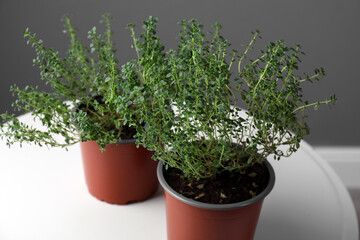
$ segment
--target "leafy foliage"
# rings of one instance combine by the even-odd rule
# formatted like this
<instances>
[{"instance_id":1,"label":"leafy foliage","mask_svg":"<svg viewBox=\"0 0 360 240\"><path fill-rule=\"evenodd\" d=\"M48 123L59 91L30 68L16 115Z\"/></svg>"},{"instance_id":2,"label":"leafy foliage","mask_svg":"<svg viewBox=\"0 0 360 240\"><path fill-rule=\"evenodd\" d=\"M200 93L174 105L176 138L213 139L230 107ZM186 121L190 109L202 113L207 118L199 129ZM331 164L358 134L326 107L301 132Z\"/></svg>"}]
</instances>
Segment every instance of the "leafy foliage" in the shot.
<instances>
[{"instance_id":1,"label":"leafy foliage","mask_svg":"<svg viewBox=\"0 0 360 240\"><path fill-rule=\"evenodd\" d=\"M301 76L294 73L298 69L300 46L294 48L285 46L283 41L269 44L266 50L260 52L260 56L245 63L246 57L260 33L255 32L253 37L242 54L235 50L229 51L230 43L220 35L221 25L215 24L212 32L205 32L204 27L195 20L184 20L179 23L181 27L178 47L174 50L169 50L164 57L154 28L144 25L145 32L137 38L132 28L134 43L138 56L135 71L148 90L146 95L151 98L152 105L141 104L141 120L146 124L139 127L136 135L141 143L149 149L155 151L154 159L165 161L166 165L180 169L187 177L202 178L211 177L222 171L245 171L247 167L262 161L271 154L276 158L289 156L299 148L300 141L309 131L305 121L306 116L304 110L309 107L332 103L337 98L311 103L303 100L301 84L324 76L324 69L315 70L315 74L311 76ZM236 105L241 102L246 103L248 111L244 112ZM288 146L286 152L280 150L282 145ZM231 70L238 65L235 73Z\"/></svg>"},{"instance_id":2,"label":"leafy foliage","mask_svg":"<svg viewBox=\"0 0 360 240\"><path fill-rule=\"evenodd\" d=\"M12 104L15 109L30 112L34 118L39 120L48 130L40 130L21 122L12 115L2 113L1 137L6 139L9 146L16 142L30 142L41 145L66 147L79 141L86 141L93 140L103 147L111 143L116 143L120 139L134 136L124 136L124 132L138 123L138 115L136 106L133 101L140 90L140 82L129 76L126 69L131 68L131 62L123 66L121 71L118 66L118 61L115 57L115 48L111 39L112 33L110 25L111 19L106 13L101 22L107 26L104 34L98 34L95 26L88 32L89 46L85 46L76 35L76 31L68 17L64 17L64 32L70 36L70 44L66 55L63 59L56 50L45 48L43 41L26 29L24 33L27 43L35 49L37 56L34 60L34 65L38 66L41 72L41 79L51 86L52 92L44 92L35 87L28 86L23 89L13 86L10 90L17 96L17 100Z\"/></svg>"},{"instance_id":3,"label":"leafy foliage","mask_svg":"<svg viewBox=\"0 0 360 240\"><path fill-rule=\"evenodd\" d=\"M1 137L6 137L8 145L18 142L31 142L39 145L58 146L65 147L76 142L94 140L103 147L124 137L123 133L132 128L136 130L137 143L155 152L154 158L165 162L167 166L178 168L188 177L205 178L211 177L223 171L234 171L243 172L251 165L261 162L271 154L277 159L289 156L299 148L300 142L309 131L306 121L306 109L336 101L335 95L328 100L310 103L302 97L302 84L322 78L325 74L322 68L316 69L313 75L298 74L301 51L300 44L290 48L281 41L271 43L254 59L248 59L248 54L259 37L259 32L255 32L251 40L242 53L236 50L229 50L230 44L220 33L222 26L217 23L212 27L213 31L206 32L203 25L194 20L184 20L180 22L179 42L176 49L165 52L156 30L158 19L150 16L144 23L143 32L137 37L133 23L128 25L138 59L129 61L119 69L111 36L110 19L108 15L103 16L107 31L102 35L97 33L95 27L88 32L90 43L88 47L79 40L69 18L65 16L65 31L70 37L70 46L65 58L61 58L58 52L45 48L42 41L26 30L24 35L35 49L37 56L33 61L41 69L41 78L52 87L53 91L48 93L29 86L22 90L15 86L10 90L18 96L13 105L15 109L31 112L33 117L40 120L48 131L41 131L21 122L12 115L2 114ZM247 105L247 112L237 106L241 103ZM63 141L59 141L56 135L62 136ZM78 106L74 112L74 106Z\"/></svg>"}]
</instances>

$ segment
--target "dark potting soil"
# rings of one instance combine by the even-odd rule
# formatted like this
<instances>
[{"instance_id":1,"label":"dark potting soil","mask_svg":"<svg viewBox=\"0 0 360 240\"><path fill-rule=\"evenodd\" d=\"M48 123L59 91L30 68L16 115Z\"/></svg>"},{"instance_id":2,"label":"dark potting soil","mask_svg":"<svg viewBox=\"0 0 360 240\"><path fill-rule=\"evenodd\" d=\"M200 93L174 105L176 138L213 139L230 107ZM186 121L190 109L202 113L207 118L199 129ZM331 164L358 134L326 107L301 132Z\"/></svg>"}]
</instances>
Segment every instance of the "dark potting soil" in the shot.
<instances>
[{"instance_id":1,"label":"dark potting soil","mask_svg":"<svg viewBox=\"0 0 360 240\"><path fill-rule=\"evenodd\" d=\"M263 191L267 186L269 179L269 174L267 169L264 164L256 164L248 169L244 174L233 172L225 171L211 178L205 179L187 179L179 169L174 168L170 168L164 172L165 181L177 192L188 198L205 203L220 204L227 204L240 202L254 197Z\"/></svg>"},{"instance_id":2,"label":"dark potting soil","mask_svg":"<svg viewBox=\"0 0 360 240\"><path fill-rule=\"evenodd\" d=\"M133 127L124 126L121 132L121 139L134 139L134 135L137 133L135 128Z\"/></svg>"}]
</instances>

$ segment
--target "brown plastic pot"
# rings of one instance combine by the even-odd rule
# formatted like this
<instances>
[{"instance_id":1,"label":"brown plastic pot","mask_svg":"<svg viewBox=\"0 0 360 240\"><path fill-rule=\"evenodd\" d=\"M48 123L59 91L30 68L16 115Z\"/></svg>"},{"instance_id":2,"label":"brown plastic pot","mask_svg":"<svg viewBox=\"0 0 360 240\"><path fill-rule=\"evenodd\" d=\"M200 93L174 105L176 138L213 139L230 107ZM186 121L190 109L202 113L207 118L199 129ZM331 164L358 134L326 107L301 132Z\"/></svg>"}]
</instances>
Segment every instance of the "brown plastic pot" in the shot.
<instances>
[{"instance_id":1,"label":"brown plastic pot","mask_svg":"<svg viewBox=\"0 0 360 240\"><path fill-rule=\"evenodd\" d=\"M275 177L274 170L266 160L265 165L267 166L270 176L268 185L263 192L251 199L242 202L231 204L211 204L199 202L185 197L173 190L167 183L164 177L164 166L162 162L159 162L157 172L159 181L164 189L166 209L167 229L167 234L168 240L248 240L252 240L254 236L263 201L265 197L269 194L273 187L275 182Z\"/></svg>"},{"instance_id":2,"label":"brown plastic pot","mask_svg":"<svg viewBox=\"0 0 360 240\"><path fill-rule=\"evenodd\" d=\"M158 181L156 177L156 162L151 159L153 153L147 150L141 146L137 149L134 138L130 140L122 140L117 144L111 144L105 147L104 153L99 150L100 146L94 141L82 142L80 143L84 168L86 182L90 193L98 199L109 203L122 205L134 202L144 201L153 195L156 190L158 185Z\"/></svg>"}]
</instances>

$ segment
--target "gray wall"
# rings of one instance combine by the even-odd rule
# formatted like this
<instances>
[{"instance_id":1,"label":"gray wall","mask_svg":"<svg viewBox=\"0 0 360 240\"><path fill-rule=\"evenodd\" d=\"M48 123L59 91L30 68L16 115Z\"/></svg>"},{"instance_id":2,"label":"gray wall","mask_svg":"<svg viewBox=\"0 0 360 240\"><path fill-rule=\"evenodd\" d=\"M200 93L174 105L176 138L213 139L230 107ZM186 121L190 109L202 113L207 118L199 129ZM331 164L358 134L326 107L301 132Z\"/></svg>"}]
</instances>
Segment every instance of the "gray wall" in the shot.
<instances>
[{"instance_id":1,"label":"gray wall","mask_svg":"<svg viewBox=\"0 0 360 240\"><path fill-rule=\"evenodd\" d=\"M323 66L327 73L327 79L307 87L304 92L304 96L309 99L320 98L336 94L339 100L336 106L331 111L326 106L311 115L309 122L312 132L305 140L314 145L360 145L360 113L358 93L360 88L359 70L360 64L360 0L307 0L303 1L291 0L181 0L128 0L116 1L104 0L100 1L90 0L49 0L45 1L23 0L0 0L0 96L1 100L0 112L10 111L12 98L8 90L10 86L15 83L19 86L36 85L46 88L39 78L39 71L31 65L34 54L33 49L26 45L22 32L27 27L45 41L47 46L63 51L68 46L68 38L62 32L63 23L59 20L65 13L70 15L74 23L80 30L80 34L85 40L87 32L92 26L97 25L103 13L109 13L116 18L112 28L116 32L114 39L119 50L118 54L122 63L134 57L130 48L131 40L125 26L131 22L141 26L142 21L150 15L160 18L159 33L164 43L171 47L175 47L175 37L178 31L177 22L184 18L196 18L204 24L212 24L218 21L224 26L223 35L232 42L234 48L240 48L242 43L248 43L252 30L259 29L264 39L258 42L258 46L263 46L269 42L284 39L287 44L300 43L307 54L303 59L302 71L311 73L314 68Z\"/></svg>"}]
</instances>

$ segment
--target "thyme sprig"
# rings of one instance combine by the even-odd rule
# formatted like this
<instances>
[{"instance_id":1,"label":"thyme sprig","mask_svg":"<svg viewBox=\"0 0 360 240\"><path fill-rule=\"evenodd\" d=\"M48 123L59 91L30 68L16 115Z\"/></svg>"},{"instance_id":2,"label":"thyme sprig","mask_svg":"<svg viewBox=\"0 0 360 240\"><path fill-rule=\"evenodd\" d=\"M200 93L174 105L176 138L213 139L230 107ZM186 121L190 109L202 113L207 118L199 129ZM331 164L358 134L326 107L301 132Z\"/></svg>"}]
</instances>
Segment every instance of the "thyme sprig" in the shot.
<instances>
[{"instance_id":1,"label":"thyme sprig","mask_svg":"<svg viewBox=\"0 0 360 240\"><path fill-rule=\"evenodd\" d=\"M206 32L203 25L193 19L180 21L179 42L177 48L166 53L165 58L161 55L163 67L158 65L153 73L153 64L144 64L152 61L154 54L158 48L158 37L147 38L149 32L155 34L156 30L150 30L148 26L144 26L145 32L137 39L132 26L131 30L138 58L136 66L138 76L144 79L148 88L153 90L152 101L153 105L142 104L141 117L146 124L138 132L137 136L143 145L156 152L154 158L165 162L167 166L179 168L189 177L202 178L211 177L222 171L246 171L247 167L262 161L270 155L277 159L290 156L300 147L300 142L309 131L306 121L305 109L312 107L316 109L322 104L328 104L336 100L334 95L330 99L311 103L303 99L301 84L322 78L325 74L322 68L316 69L313 75L298 75L301 50L300 44L290 48L281 41L269 44L265 50L261 50L257 58L248 60L248 55L259 36L259 31L254 32L250 42L243 51L229 50L230 44L220 33L222 26L217 23L212 26L212 31ZM246 113L237 106L242 102L247 106ZM156 45L152 40L156 38ZM170 106L173 110L169 111Z\"/></svg>"},{"instance_id":2,"label":"thyme sprig","mask_svg":"<svg viewBox=\"0 0 360 240\"><path fill-rule=\"evenodd\" d=\"M93 140L103 147L111 143L117 143L123 136L124 128L134 127L138 115L136 105L132 102L140 89L140 82L130 79L122 70L129 68L130 63L120 68L115 53L116 49L112 40L111 22L112 18L106 13L101 21L106 27L104 34L98 34L95 26L86 34L90 42L86 45L77 37L77 33L68 16L63 16L64 32L70 37L70 43L65 57L60 57L60 53L50 48L46 48L43 41L27 29L24 33L27 43L35 49L36 57L32 62L39 67L41 79L51 87L51 92L46 92L34 87L28 86L23 89L14 86L10 89L17 98L13 105L16 110L30 112L34 119L38 119L47 130L36 129L29 125L18 120L15 116L5 113L1 115L2 122L1 127L1 137L6 139L9 146L17 142L30 142L41 146L45 145L53 147L65 147L81 141Z\"/></svg>"}]
</instances>

